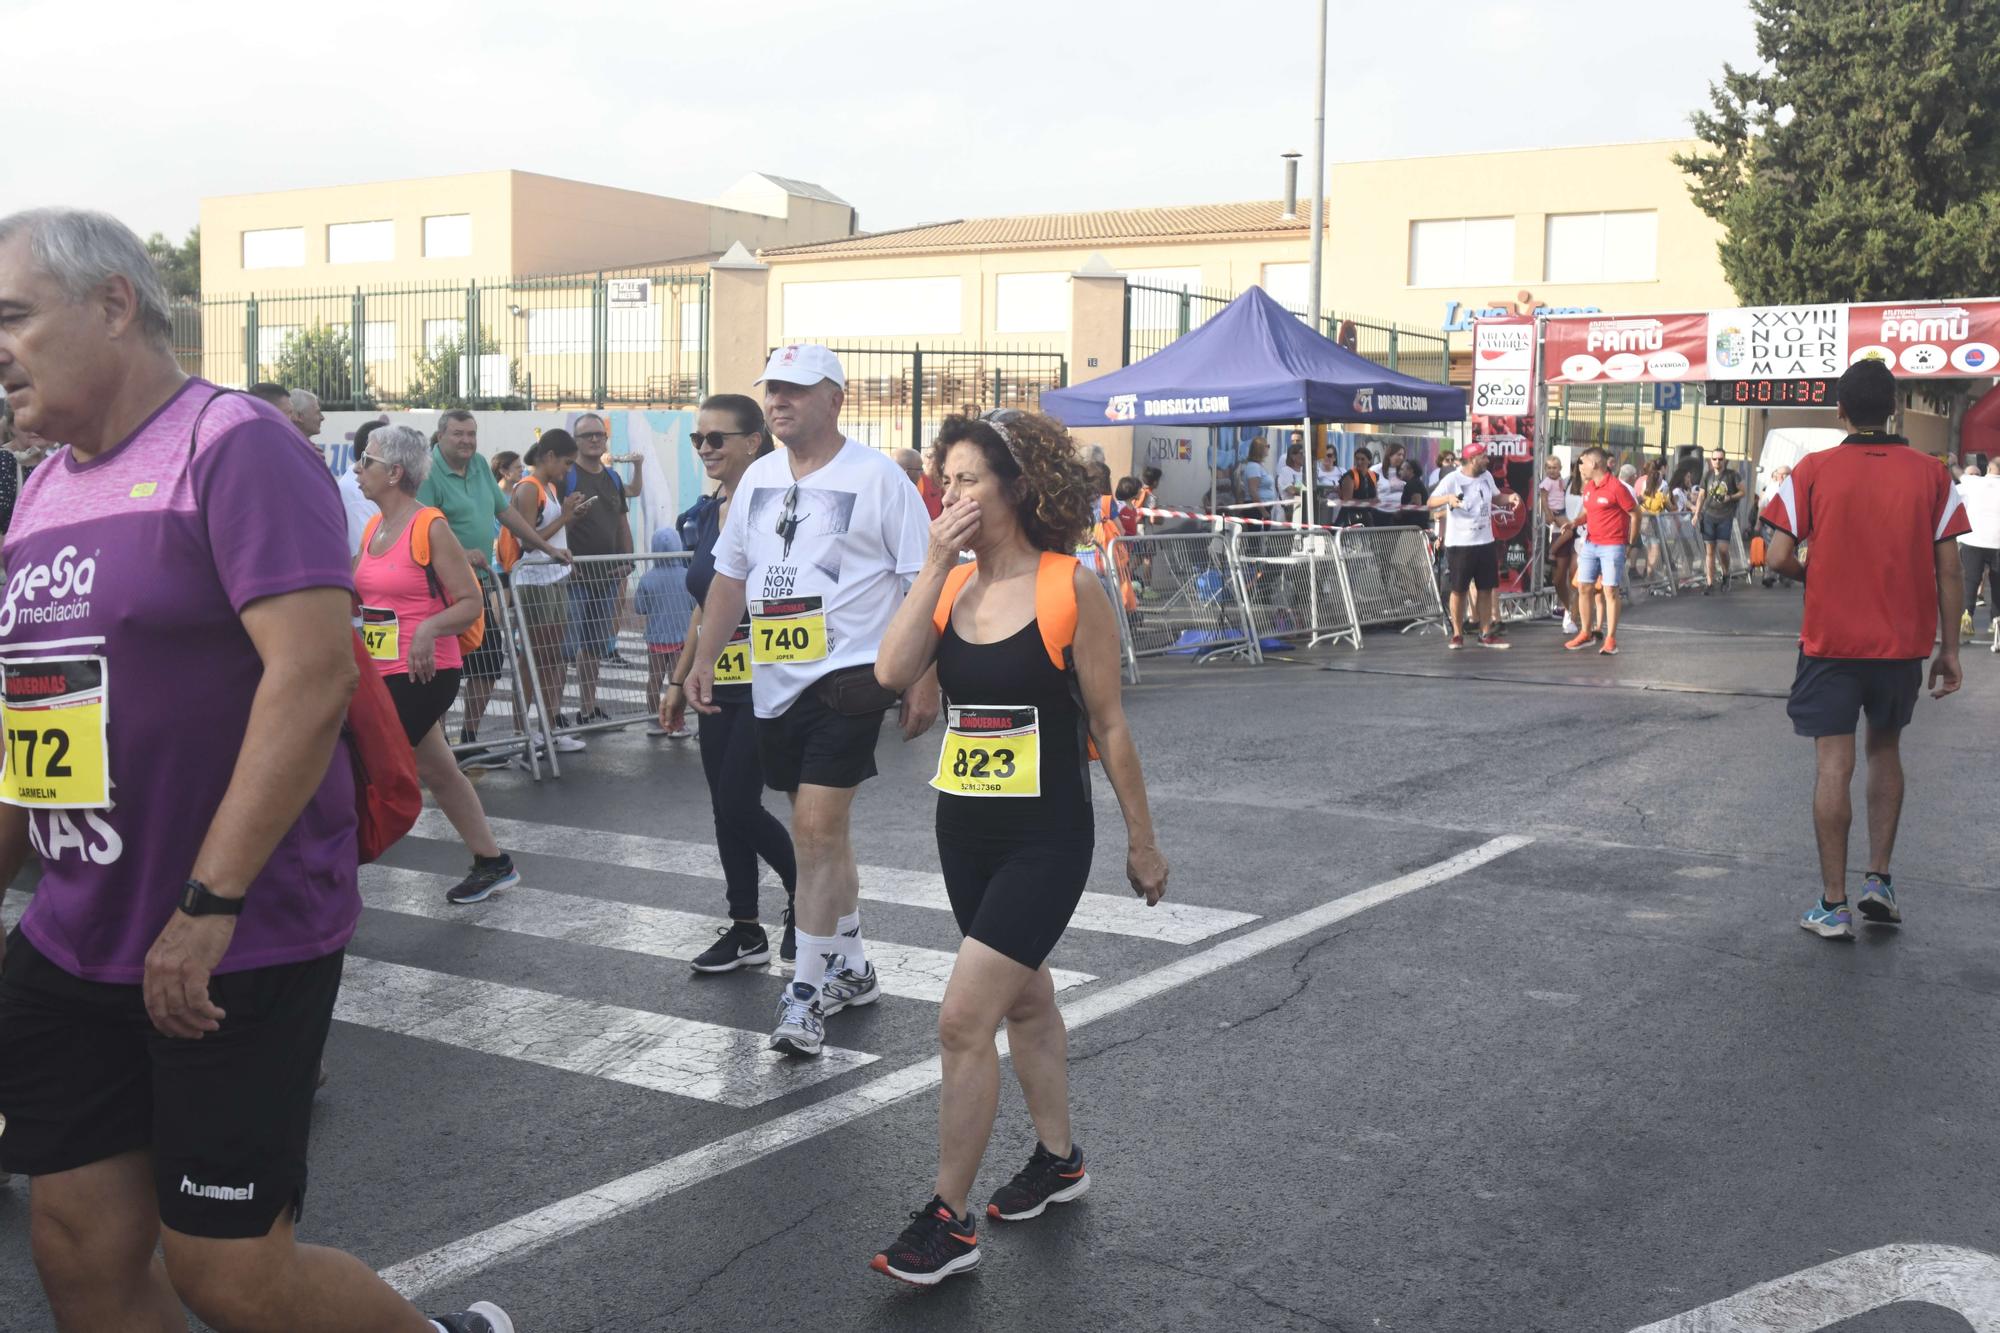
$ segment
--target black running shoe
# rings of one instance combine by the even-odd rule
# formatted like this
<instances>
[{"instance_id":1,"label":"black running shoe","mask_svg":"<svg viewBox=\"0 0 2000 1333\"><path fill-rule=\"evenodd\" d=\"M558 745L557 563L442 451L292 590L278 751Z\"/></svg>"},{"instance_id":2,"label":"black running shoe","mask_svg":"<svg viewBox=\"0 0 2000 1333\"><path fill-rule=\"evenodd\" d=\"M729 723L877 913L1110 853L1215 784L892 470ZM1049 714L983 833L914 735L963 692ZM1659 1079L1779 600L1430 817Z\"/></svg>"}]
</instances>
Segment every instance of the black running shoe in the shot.
<instances>
[{"instance_id":1,"label":"black running shoe","mask_svg":"<svg viewBox=\"0 0 2000 1333\"><path fill-rule=\"evenodd\" d=\"M510 856L504 853L494 858L476 857L469 875L446 893L447 900L456 905L467 905L483 901L495 892L519 884L520 876Z\"/></svg>"},{"instance_id":2,"label":"black running shoe","mask_svg":"<svg viewBox=\"0 0 2000 1333\"><path fill-rule=\"evenodd\" d=\"M781 964L794 965L796 961L796 933L793 912L789 905L783 915L783 926L779 954Z\"/></svg>"},{"instance_id":3,"label":"black running shoe","mask_svg":"<svg viewBox=\"0 0 2000 1333\"><path fill-rule=\"evenodd\" d=\"M925 1207L912 1215L912 1220L893 1244L870 1260L873 1270L908 1283L924 1286L934 1285L952 1275L974 1269L980 1262L975 1226L970 1219L956 1219L942 1199L934 1196Z\"/></svg>"},{"instance_id":4,"label":"black running shoe","mask_svg":"<svg viewBox=\"0 0 2000 1333\"><path fill-rule=\"evenodd\" d=\"M718 941L690 962L695 971L705 973L720 973L767 963L771 957L768 936L760 924L733 922L729 926L718 929Z\"/></svg>"},{"instance_id":5,"label":"black running shoe","mask_svg":"<svg viewBox=\"0 0 2000 1333\"><path fill-rule=\"evenodd\" d=\"M1023 1221L1042 1215L1049 1203L1065 1203L1080 1197L1089 1189L1089 1178L1079 1146L1073 1143L1069 1159L1057 1158L1038 1142L1028 1162L1009 1183L996 1191L988 1205L988 1217L1004 1221Z\"/></svg>"},{"instance_id":6,"label":"black running shoe","mask_svg":"<svg viewBox=\"0 0 2000 1333\"><path fill-rule=\"evenodd\" d=\"M490 1302L475 1302L467 1311L448 1314L437 1314L426 1316L451 1333L515 1333L515 1325L506 1312Z\"/></svg>"}]
</instances>

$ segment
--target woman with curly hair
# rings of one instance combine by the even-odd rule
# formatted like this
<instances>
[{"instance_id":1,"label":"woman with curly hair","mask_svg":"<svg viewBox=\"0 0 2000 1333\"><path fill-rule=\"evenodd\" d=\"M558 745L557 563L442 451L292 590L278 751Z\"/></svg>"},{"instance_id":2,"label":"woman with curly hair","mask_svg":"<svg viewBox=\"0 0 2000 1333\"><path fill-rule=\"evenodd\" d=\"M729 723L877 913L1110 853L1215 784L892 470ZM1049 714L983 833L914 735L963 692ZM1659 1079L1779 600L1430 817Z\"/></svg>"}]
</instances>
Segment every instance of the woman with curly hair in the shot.
<instances>
[{"instance_id":1,"label":"woman with curly hair","mask_svg":"<svg viewBox=\"0 0 2000 1333\"><path fill-rule=\"evenodd\" d=\"M929 1286L980 1262L968 1198L996 1117L1000 1077L994 1029L1005 1019L1016 1071L1039 1139L1025 1167L991 1197L988 1217L1021 1222L1084 1193L1090 1182L1070 1125L1066 1033L1046 961L1083 894L1096 841L1087 762L1100 755L1126 822L1129 884L1151 907L1163 895L1169 868L1155 841L1140 762L1121 706L1120 636L1102 584L1072 556L1091 523L1092 478L1063 427L1044 416L1008 411L985 419L950 418L940 432L931 465L946 505L932 524L928 560L880 645L876 673L884 687L901 691L935 665L950 709L937 775L937 841L949 901L964 936L938 1018L943 1068L939 1163L934 1196L871 1266L901 1280Z\"/></svg>"}]
</instances>

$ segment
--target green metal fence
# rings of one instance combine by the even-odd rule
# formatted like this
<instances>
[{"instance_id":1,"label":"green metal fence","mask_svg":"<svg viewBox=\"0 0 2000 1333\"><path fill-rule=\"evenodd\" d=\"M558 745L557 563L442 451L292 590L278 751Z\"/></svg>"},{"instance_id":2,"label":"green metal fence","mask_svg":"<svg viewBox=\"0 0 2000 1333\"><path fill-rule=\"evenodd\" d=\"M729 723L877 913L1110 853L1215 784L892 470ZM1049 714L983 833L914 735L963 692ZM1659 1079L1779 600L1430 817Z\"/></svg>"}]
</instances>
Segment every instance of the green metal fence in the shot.
<instances>
[{"instance_id":1,"label":"green metal fence","mask_svg":"<svg viewBox=\"0 0 2000 1333\"><path fill-rule=\"evenodd\" d=\"M1436 383L1445 383L1449 366L1448 340L1439 333L1359 314L1336 311L1323 315L1323 334L1384 368ZM1232 301L1237 294L1214 288L1175 289L1141 284L1127 284L1124 349L1126 365L1158 351L1182 335L1204 323ZM1291 310L1296 317L1306 318L1301 310Z\"/></svg>"},{"instance_id":2,"label":"green metal fence","mask_svg":"<svg viewBox=\"0 0 2000 1333\"><path fill-rule=\"evenodd\" d=\"M840 357L847 379L842 425L855 438L878 448L928 448L946 417L959 414L974 415L1001 407L1036 409L1042 392L1067 385L1067 357L1063 352L1041 348L947 348L881 344L849 343L829 348Z\"/></svg>"},{"instance_id":3,"label":"green metal fence","mask_svg":"<svg viewBox=\"0 0 2000 1333\"><path fill-rule=\"evenodd\" d=\"M185 368L219 384L241 387L263 380L314 391L328 410L373 408L666 406L696 403L706 394L709 277L703 269L664 269L624 273L512 278L455 285L416 285L263 293L182 303L173 312L175 346Z\"/></svg>"}]
</instances>

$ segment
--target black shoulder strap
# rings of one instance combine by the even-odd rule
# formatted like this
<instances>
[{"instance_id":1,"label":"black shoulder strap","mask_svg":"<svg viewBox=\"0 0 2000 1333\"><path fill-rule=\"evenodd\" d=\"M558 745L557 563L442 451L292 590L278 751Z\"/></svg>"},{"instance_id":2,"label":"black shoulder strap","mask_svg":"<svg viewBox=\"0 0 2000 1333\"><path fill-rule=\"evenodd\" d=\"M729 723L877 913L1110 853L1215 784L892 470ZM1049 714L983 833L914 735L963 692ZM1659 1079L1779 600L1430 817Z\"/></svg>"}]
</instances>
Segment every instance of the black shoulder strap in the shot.
<instances>
[{"instance_id":1,"label":"black shoulder strap","mask_svg":"<svg viewBox=\"0 0 2000 1333\"><path fill-rule=\"evenodd\" d=\"M219 398L228 395L234 391L224 388L215 390L203 405L191 428L188 455L188 459L191 463L197 448L200 427L206 413Z\"/></svg>"}]
</instances>

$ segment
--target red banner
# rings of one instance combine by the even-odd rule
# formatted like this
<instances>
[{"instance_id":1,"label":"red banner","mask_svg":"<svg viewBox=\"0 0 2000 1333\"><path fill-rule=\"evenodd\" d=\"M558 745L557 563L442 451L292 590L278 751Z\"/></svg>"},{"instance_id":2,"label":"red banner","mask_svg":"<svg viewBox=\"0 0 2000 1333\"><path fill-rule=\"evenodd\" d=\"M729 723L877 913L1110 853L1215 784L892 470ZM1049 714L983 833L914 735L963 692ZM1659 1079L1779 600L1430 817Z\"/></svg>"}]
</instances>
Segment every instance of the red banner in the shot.
<instances>
[{"instance_id":1,"label":"red banner","mask_svg":"<svg viewBox=\"0 0 2000 1333\"><path fill-rule=\"evenodd\" d=\"M1965 376L1982 377L2000 374L2000 300L1959 301L1852 306L1849 317L1850 362L1873 356L1886 361L1898 377L1913 378Z\"/></svg>"},{"instance_id":2,"label":"red banner","mask_svg":"<svg viewBox=\"0 0 2000 1333\"><path fill-rule=\"evenodd\" d=\"M1594 384L1661 381L1697 381L1707 378L1708 314L1684 314L1615 316L1572 316L1547 320L1542 365L1547 382L1563 384Z\"/></svg>"}]
</instances>

